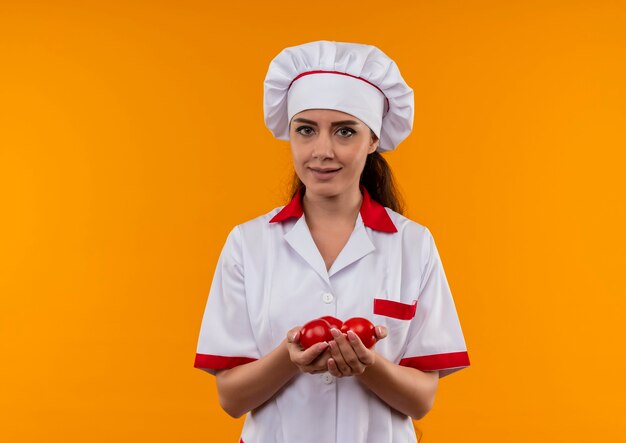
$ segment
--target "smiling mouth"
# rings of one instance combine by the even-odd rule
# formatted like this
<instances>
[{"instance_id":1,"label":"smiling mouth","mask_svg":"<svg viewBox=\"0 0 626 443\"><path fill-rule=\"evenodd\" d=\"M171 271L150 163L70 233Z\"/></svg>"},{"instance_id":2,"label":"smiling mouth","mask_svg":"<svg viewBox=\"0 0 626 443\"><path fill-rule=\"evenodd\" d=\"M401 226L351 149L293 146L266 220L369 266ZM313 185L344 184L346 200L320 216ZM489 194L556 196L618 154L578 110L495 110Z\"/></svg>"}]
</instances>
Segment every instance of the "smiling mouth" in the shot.
<instances>
[{"instance_id":1,"label":"smiling mouth","mask_svg":"<svg viewBox=\"0 0 626 443\"><path fill-rule=\"evenodd\" d=\"M311 173L313 177L317 180L325 182L330 182L339 172L343 168L322 170L318 169L310 168Z\"/></svg>"},{"instance_id":2,"label":"smiling mouth","mask_svg":"<svg viewBox=\"0 0 626 443\"><path fill-rule=\"evenodd\" d=\"M341 169L342 168L332 169L323 169L309 168L312 170L319 173L326 173L335 172Z\"/></svg>"}]
</instances>

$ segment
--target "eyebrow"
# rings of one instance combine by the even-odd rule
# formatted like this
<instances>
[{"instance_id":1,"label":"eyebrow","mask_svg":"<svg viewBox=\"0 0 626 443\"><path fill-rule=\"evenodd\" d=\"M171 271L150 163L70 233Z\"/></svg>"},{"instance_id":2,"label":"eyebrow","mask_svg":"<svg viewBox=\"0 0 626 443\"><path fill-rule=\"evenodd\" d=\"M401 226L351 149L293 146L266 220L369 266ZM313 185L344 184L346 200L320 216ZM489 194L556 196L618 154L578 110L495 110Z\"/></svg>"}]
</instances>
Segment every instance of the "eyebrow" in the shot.
<instances>
[{"instance_id":1,"label":"eyebrow","mask_svg":"<svg viewBox=\"0 0 626 443\"><path fill-rule=\"evenodd\" d=\"M332 122L330 126L347 125L356 125L360 124L356 121L352 120L345 120L341 121ZM314 121L302 118L297 118L293 120L293 122L297 122L306 123L317 126L317 123Z\"/></svg>"}]
</instances>

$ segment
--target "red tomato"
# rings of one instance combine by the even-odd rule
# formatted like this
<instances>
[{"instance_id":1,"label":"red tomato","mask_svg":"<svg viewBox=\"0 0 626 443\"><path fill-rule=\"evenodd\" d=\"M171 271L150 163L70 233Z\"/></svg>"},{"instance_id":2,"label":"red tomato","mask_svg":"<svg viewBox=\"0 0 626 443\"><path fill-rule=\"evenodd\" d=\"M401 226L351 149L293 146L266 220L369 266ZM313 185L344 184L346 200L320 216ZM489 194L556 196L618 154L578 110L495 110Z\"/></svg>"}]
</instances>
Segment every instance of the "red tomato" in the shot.
<instances>
[{"instance_id":1,"label":"red tomato","mask_svg":"<svg viewBox=\"0 0 626 443\"><path fill-rule=\"evenodd\" d=\"M365 347L370 348L377 342L375 327L367 318L355 317L345 321L341 329L341 333L347 333L350 329L357 335L365 346Z\"/></svg>"},{"instance_id":2,"label":"red tomato","mask_svg":"<svg viewBox=\"0 0 626 443\"><path fill-rule=\"evenodd\" d=\"M326 320L329 324L331 328L334 327L339 330L340 330L343 324L344 323L340 320L334 317L330 316L323 316L325 317L321 317L321 319Z\"/></svg>"},{"instance_id":3,"label":"red tomato","mask_svg":"<svg viewBox=\"0 0 626 443\"><path fill-rule=\"evenodd\" d=\"M330 330L331 327L327 321L323 319L315 319L305 324L300 331L300 343L303 348L306 349L315 344L321 342L334 340Z\"/></svg>"}]
</instances>

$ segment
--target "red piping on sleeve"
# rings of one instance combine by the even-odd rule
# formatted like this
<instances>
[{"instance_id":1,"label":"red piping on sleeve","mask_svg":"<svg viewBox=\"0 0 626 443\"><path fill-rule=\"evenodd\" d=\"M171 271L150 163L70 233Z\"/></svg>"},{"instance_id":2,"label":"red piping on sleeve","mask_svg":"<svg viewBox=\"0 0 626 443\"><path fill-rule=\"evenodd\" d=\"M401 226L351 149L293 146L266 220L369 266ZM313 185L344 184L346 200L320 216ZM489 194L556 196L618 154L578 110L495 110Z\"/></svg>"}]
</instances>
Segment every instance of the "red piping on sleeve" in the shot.
<instances>
[{"instance_id":1,"label":"red piping on sleeve","mask_svg":"<svg viewBox=\"0 0 626 443\"><path fill-rule=\"evenodd\" d=\"M399 363L399 365L411 367L424 371L428 371L446 369L458 367L464 367L470 365L469 357L467 351L460 351L462 352L446 353L404 358Z\"/></svg>"},{"instance_id":2,"label":"red piping on sleeve","mask_svg":"<svg viewBox=\"0 0 626 443\"><path fill-rule=\"evenodd\" d=\"M194 367L197 368L224 369L228 369L257 360L256 358L242 357L231 357L203 354L196 354L195 358Z\"/></svg>"}]
</instances>

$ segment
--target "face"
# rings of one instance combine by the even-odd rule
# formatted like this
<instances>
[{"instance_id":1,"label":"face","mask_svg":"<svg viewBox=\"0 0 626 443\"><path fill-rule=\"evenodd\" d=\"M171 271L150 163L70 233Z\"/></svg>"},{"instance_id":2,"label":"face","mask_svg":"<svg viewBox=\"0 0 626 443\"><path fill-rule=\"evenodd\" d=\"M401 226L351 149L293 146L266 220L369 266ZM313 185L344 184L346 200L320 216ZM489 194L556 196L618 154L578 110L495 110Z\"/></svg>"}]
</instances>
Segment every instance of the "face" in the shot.
<instances>
[{"instance_id":1,"label":"face","mask_svg":"<svg viewBox=\"0 0 626 443\"><path fill-rule=\"evenodd\" d=\"M375 151L378 146L379 141L366 124L352 115L335 110L323 109L309 109L294 115L290 123L289 131L292 155L295 171L309 192L326 196L332 196L358 189L360 177L366 161L367 155ZM322 170L331 170L334 172L322 172Z\"/></svg>"}]
</instances>

